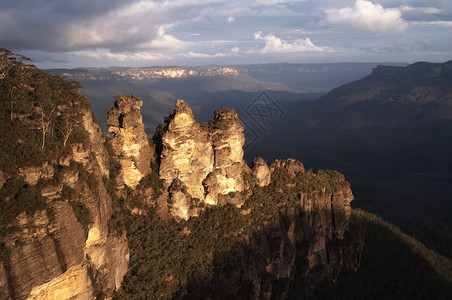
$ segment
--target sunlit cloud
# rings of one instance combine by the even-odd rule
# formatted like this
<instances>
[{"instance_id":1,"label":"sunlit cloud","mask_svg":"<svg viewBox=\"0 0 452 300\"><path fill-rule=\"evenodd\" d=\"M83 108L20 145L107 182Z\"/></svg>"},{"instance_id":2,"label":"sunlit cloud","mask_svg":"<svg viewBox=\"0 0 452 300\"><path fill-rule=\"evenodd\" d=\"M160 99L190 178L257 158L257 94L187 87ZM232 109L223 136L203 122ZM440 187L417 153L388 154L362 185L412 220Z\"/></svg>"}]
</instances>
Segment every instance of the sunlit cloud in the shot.
<instances>
[{"instance_id":1,"label":"sunlit cloud","mask_svg":"<svg viewBox=\"0 0 452 300\"><path fill-rule=\"evenodd\" d=\"M407 22L402 18L402 14L398 8L383 8L383 6L379 4L373 4L372 2L363 0L357 0L354 7L347 7L336 10L327 11L326 21L332 25L336 25L355 28L375 32L382 32L395 31L400 32L405 31L408 27Z\"/></svg>"},{"instance_id":2,"label":"sunlit cloud","mask_svg":"<svg viewBox=\"0 0 452 300\"><path fill-rule=\"evenodd\" d=\"M121 61L119 62L128 61L158 61L163 59L168 60L172 58L170 56L159 53L142 52L126 53L113 53L106 50L97 50L95 51L82 51L72 52L68 54L75 57L84 58L88 58L98 60Z\"/></svg>"},{"instance_id":3,"label":"sunlit cloud","mask_svg":"<svg viewBox=\"0 0 452 300\"><path fill-rule=\"evenodd\" d=\"M189 58L211 58L224 57L227 55L223 53L208 54L206 53L201 53L191 52L191 51L187 53L178 54L181 56Z\"/></svg>"},{"instance_id":4,"label":"sunlit cloud","mask_svg":"<svg viewBox=\"0 0 452 300\"><path fill-rule=\"evenodd\" d=\"M414 7L406 5L403 6L399 9L403 12L412 12L426 14L438 14L442 12L442 10L434 7Z\"/></svg>"},{"instance_id":5,"label":"sunlit cloud","mask_svg":"<svg viewBox=\"0 0 452 300\"><path fill-rule=\"evenodd\" d=\"M328 49L320 47L314 45L310 38L302 39L297 39L292 42L283 41L282 39L272 34L268 34L262 37L262 32L259 31L254 34L254 38L257 40L262 40L265 42L265 46L258 52L263 53L286 53L309 52L323 52Z\"/></svg>"}]
</instances>

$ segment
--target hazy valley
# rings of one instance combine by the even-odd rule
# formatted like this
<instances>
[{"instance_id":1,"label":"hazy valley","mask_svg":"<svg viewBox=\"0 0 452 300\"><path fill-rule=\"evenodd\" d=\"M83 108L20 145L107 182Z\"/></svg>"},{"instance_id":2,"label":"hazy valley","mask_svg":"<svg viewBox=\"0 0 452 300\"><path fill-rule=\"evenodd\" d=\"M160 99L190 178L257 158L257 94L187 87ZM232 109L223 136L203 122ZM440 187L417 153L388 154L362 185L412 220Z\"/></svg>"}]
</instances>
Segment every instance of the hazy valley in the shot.
<instances>
[{"instance_id":1,"label":"hazy valley","mask_svg":"<svg viewBox=\"0 0 452 300\"><path fill-rule=\"evenodd\" d=\"M245 158L250 162L256 157L263 156L268 162L278 158L293 157L300 160L307 166L314 169L323 168L341 170L351 182L356 198L354 205L378 214L404 228L411 234L417 234L421 239L450 257L452 237L450 218L452 211L449 196L452 191L451 162L451 142L450 63L443 64L418 63L407 67L386 67L363 63L321 64L271 64L219 67L166 68L66 70L66 75L73 74L69 78L81 80L85 87L84 91L93 102L94 110L99 117L102 128L106 132L104 112L111 103L111 95L115 93L135 93L144 100L142 111L147 133L151 135L177 99L183 99L191 106L198 121L209 121L213 111L222 106L234 108L245 124L246 147ZM253 117L253 107L262 106L258 98L263 90L278 107L273 117ZM260 115L269 113L263 110Z\"/></svg>"}]
</instances>

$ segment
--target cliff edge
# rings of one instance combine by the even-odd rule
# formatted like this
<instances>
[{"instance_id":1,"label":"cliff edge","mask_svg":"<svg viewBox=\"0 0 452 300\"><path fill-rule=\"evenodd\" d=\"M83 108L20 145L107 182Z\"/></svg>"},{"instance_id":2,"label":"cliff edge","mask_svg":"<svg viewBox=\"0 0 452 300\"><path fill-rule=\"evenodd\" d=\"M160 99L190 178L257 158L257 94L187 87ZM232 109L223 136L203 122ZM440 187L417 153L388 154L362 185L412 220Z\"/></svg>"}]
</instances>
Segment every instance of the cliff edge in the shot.
<instances>
[{"instance_id":1,"label":"cliff edge","mask_svg":"<svg viewBox=\"0 0 452 300\"><path fill-rule=\"evenodd\" d=\"M92 114L91 105L87 99L78 92L79 84L39 71L24 58L2 49L0 53L3 76L0 80L1 147L0 172L1 176L0 185L0 253L0 298L19 299L92 299L102 295L109 297L119 287L128 267L129 249L125 235L115 235L110 232L108 224L113 212L111 198L104 185L110 174L110 160L104 145L104 138Z\"/></svg>"}]
</instances>

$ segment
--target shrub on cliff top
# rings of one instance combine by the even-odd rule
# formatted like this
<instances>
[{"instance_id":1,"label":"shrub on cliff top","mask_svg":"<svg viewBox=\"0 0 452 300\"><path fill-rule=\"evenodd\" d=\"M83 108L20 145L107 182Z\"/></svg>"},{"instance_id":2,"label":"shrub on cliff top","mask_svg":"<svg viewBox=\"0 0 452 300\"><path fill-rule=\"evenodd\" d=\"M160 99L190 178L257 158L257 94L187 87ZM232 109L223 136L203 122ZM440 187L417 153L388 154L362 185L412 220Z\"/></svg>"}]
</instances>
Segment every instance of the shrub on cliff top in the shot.
<instances>
[{"instance_id":1,"label":"shrub on cliff top","mask_svg":"<svg viewBox=\"0 0 452 300\"><path fill-rule=\"evenodd\" d=\"M81 117L84 110L91 109L91 105L86 97L80 94L79 90L81 87L79 83L69 81L59 76L49 74L41 71L31 64L28 58L15 54L6 49L0 49L0 163L0 169L8 172L23 166L38 165L45 161L62 155L69 150L66 143L80 142L87 137L81 124Z\"/></svg>"}]
</instances>

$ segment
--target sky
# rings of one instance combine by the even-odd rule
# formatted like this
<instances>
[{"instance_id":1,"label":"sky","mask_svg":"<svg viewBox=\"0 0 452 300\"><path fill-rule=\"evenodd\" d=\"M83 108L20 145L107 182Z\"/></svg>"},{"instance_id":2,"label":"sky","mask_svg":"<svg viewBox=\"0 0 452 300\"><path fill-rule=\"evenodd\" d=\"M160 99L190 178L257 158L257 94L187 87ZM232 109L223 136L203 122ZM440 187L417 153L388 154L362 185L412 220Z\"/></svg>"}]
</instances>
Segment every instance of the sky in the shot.
<instances>
[{"instance_id":1,"label":"sky","mask_svg":"<svg viewBox=\"0 0 452 300\"><path fill-rule=\"evenodd\" d=\"M73 68L78 67L198 65L223 65L288 62L293 63L364 62L410 62L420 61L443 62L452 59L452 0L406 0L402 1L384 0L305 0L294 1L272 0L119 0L0 0L0 47L31 58L39 68Z\"/></svg>"}]
</instances>

